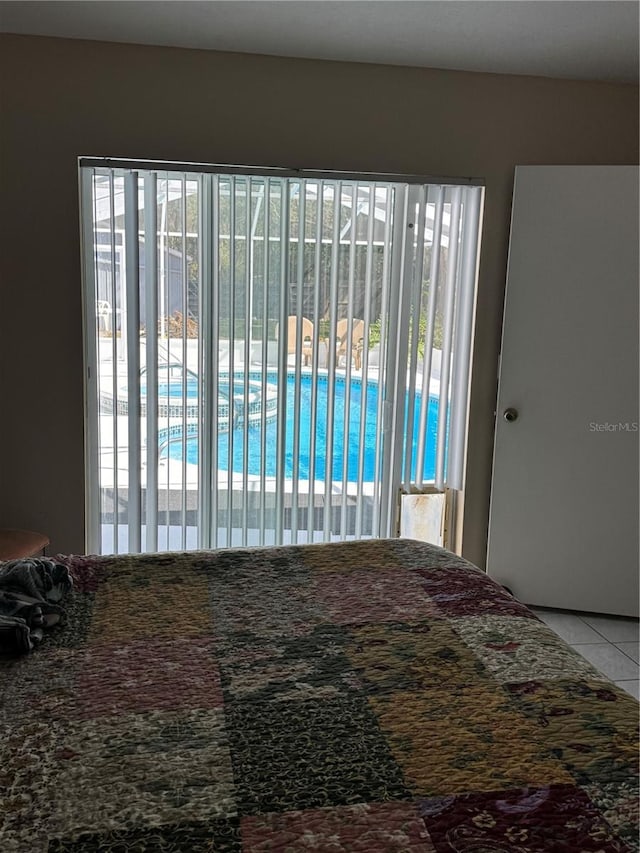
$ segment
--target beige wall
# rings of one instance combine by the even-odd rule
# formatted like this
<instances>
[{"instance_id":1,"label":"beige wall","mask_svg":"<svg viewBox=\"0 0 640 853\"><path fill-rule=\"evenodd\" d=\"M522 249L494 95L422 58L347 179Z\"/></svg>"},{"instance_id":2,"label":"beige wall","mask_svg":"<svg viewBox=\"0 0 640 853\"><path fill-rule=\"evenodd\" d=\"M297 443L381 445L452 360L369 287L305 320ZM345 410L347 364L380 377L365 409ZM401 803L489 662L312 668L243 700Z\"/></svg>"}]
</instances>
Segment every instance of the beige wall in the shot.
<instances>
[{"instance_id":1,"label":"beige wall","mask_svg":"<svg viewBox=\"0 0 640 853\"><path fill-rule=\"evenodd\" d=\"M632 164L638 161L638 88L629 86L314 61L5 35L0 48L1 112L1 210L0 403L0 525L37 528L50 533L53 550L81 552L84 546L82 339L77 177L77 156L87 155L347 170L481 177L487 188L477 316L463 553L481 565L484 559L490 484L494 410L513 171L516 164Z\"/></svg>"}]
</instances>

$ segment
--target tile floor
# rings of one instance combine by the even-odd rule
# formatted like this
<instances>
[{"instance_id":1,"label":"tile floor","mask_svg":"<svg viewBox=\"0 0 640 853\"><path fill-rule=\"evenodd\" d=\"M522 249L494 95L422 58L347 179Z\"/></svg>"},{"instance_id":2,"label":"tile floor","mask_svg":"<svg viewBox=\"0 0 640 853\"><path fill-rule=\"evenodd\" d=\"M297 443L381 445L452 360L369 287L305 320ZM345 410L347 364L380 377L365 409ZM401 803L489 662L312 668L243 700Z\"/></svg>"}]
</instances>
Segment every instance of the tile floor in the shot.
<instances>
[{"instance_id":1,"label":"tile floor","mask_svg":"<svg viewBox=\"0 0 640 853\"><path fill-rule=\"evenodd\" d=\"M555 610L537 607L530 608L556 633L607 677L636 698L640 698L639 693L640 680L639 667L639 621L635 619L578 612Z\"/></svg>"}]
</instances>

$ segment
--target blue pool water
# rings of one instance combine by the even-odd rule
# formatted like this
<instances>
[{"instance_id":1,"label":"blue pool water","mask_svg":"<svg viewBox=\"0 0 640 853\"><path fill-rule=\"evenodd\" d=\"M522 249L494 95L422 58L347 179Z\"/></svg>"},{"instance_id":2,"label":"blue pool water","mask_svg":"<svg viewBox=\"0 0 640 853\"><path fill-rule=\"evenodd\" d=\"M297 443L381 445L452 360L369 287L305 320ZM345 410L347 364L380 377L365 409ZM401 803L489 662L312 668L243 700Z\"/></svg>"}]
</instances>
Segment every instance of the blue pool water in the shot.
<instances>
[{"instance_id":1,"label":"blue pool water","mask_svg":"<svg viewBox=\"0 0 640 853\"><path fill-rule=\"evenodd\" d=\"M352 379L348 422L345 434L345 381L338 379L334 391L334 427L332 441L332 480L342 480L346 453L347 480L353 482L358 479L358 462L360 437L362 382ZM274 418L266 424L265 451L263 455L262 431L259 424L249 428L249 445L246 463L248 474L259 476L264 466L265 477L276 476L277 424ZM375 463L376 443L381 430L378 420L378 384L371 381L367 383L364 442L365 446L363 480L371 482L375 479ZM297 479L307 480L310 474L310 455L312 392L311 376L302 376L300 391L300 419ZM315 436L315 462L314 479L325 479L329 439L327 435L328 384L325 377L317 377L317 414ZM287 379L285 478L293 479L295 380L294 375ZM438 403L437 398L429 397L427 435L423 480L433 479L435 470L435 451ZM245 468L242 428L232 431L233 449L233 472L242 473ZM221 433L218 440L218 470L228 471L229 433ZM189 436L184 443L188 463L198 463L198 436ZM182 459L183 441L179 440L168 445L168 453L173 458ZM419 395L414 417L414 451L419 427ZM269 377L269 384L275 384L277 379Z\"/></svg>"}]
</instances>

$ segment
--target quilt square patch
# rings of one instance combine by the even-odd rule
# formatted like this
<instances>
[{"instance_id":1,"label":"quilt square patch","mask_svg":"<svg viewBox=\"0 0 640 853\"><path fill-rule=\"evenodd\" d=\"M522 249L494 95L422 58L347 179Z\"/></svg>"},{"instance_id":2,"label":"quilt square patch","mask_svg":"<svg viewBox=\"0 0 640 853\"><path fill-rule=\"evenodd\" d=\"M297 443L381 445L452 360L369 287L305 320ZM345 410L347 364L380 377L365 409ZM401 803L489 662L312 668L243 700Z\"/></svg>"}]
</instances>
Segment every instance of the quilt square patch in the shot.
<instances>
[{"instance_id":1,"label":"quilt square patch","mask_svg":"<svg viewBox=\"0 0 640 853\"><path fill-rule=\"evenodd\" d=\"M212 639L188 638L136 640L121 645L105 644L95 646L87 650L77 685L73 716L86 719L108 715L157 710L170 711L221 708L224 702Z\"/></svg>"},{"instance_id":2,"label":"quilt square patch","mask_svg":"<svg viewBox=\"0 0 640 853\"><path fill-rule=\"evenodd\" d=\"M373 622L417 621L440 616L440 612L422 588L418 578L413 573L400 568L382 568L376 571L352 570L344 574L327 572L317 574L314 580L315 591L318 599L336 624L346 625Z\"/></svg>"},{"instance_id":3,"label":"quilt square patch","mask_svg":"<svg viewBox=\"0 0 640 853\"><path fill-rule=\"evenodd\" d=\"M25 673L25 669L28 665L29 657L14 657L0 653L0 723L8 720L17 714L21 713L22 702L20 698L16 699L22 695L23 689L20 683Z\"/></svg>"},{"instance_id":4,"label":"quilt square patch","mask_svg":"<svg viewBox=\"0 0 640 853\"><path fill-rule=\"evenodd\" d=\"M314 698L330 698L349 693L360 688L360 684L344 651L347 636L343 627L332 625L320 625L301 637L278 637L267 639L250 634L230 635L218 641L217 651L225 694L231 699L251 699L259 702L270 701L298 701Z\"/></svg>"},{"instance_id":5,"label":"quilt square patch","mask_svg":"<svg viewBox=\"0 0 640 853\"><path fill-rule=\"evenodd\" d=\"M468 568L450 568L445 571L438 572L431 569L416 569L416 575L420 577L424 589L445 615L454 617L495 615L500 616L511 616L535 619L535 615L526 607L516 600L485 574L470 572Z\"/></svg>"},{"instance_id":6,"label":"quilt square patch","mask_svg":"<svg viewBox=\"0 0 640 853\"><path fill-rule=\"evenodd\" d=\"M215 593L210 596L216 635L220 637L234 633L249 633L266 638L277 638L283 636L302 636L311 631L318 625L330 621L328 616L313 598L312 591L305 587L291 587L286 597L280 592L272 587L267 593L263 593L257 588L246 588L240 598L234 588L235 584L229 587L216 586Z\"/></svg>"},{"instance_id":7,"label":"quilt square patch","mask_svg":"<svg viewBox=\"0 0 640 853\"><path fill-rule=\"evenodd\" d=\"M241 584L243 588L249 585L256 586L265 594L272 586L286 590L289 586L303 586L309 583L310 575L300 556L304 546L288 546L284 547L226 549L214 552L199 552L192 557L192 568L199 574L203 574L216 586Z\"/></svg>"},{"instance_id":8,"label":"quilt square patch","mask_svg":"<svg viewBox=\"0 0 640 853\"><path fill-rule=\"evenodd\" d=\"M350 641L346 647L346 652L358 677L367 693L375 694L431 689L453 683L461 687L475 684L483 680L493 680L481 662L453 630L445 620L434 620L409 623L383 623L349 627Z\"/></svg>"},{"instance_id":9,"label":"quilt square patch","mask_svg":"<svg viewBox=\"0 0 640 853\"><path fill-rule=\"evenodd\" d=\"M354 694L348 697L300 702L261 703L229 702L225 709L240 814L257 814L406 798L407 794L401 773L364 698Z\"/></svg>"},{"instance_id":10,"label":"quilt square patch","mask_svg":"<svg viewBox=\"0 0 640 853\"><path fill-rule=\"evenodd\" d=\"M539 785L574 782L568 772L538 744L536 729L524 715L512 709L508 698L498 684L452 690L440 689L394 693L383 696L370 696L369 701L390 744L392 752L402 771L407 785L414 795L454 794L470 790L485 791L514 787L534 782Z\"/></svg>"},{"instance_id":11,"label":"quilt square patch","mask_svg":"<svg viewBox=\"0 0 640 853\"><path fill-rule=\"evenodd\" d=\"M0 691L2 697L1 712L3 721L15 725L20 725L30 721L42 721L47 722L70 719L74 716L77 684L83 669L86 652L82 650L48 647L39 649L29 657L16 660L12 669L12 677Z\"/></svg>"},{"instance_id":12,"label":"quilt square patch","mask_svg":"<svg viewBox=\"0 0 640 853\"><path fill-rule=\"evenodd\" d=\"M487 793L474 793L423 800L420 804L420 810L436 853L449 853L453 851L491 851L495 853L605 853L628 853L627 845L613 837L612 830L583 790L570 785L552 785L539 788L527 788Z\"/></svg>"},{"instance_id":13,"label":"quilt square patch","mask_svg":"<svg viewBox=\"0 0 640 853\"><path fill-rule=\"evenodd\" d=\"M203 573L210 586L210 599L216 635L220 637L231 634L247 633L266 638L286 636L298 637L313 630L315 626L331 621L322 604L315 599L310 576L307 571L292 563L290 558L272 556L263 570L257 561L260 549L239 554L240 560L227 564L223 553L217 558L215 566Z\"/></svg>"},{"instance_id":14,"label":"quilt square patch","mask_svg":"<svg viewBox=\"0 0 640 853\"><path fill-rule=\"evenodd\" d=\"M66 566L73 580L73 590L85 594L96 593L108 573L109 567L113 567L114 561L121 558L98 556L68 555L70 556L57 555L54 559Z\"/></svg>"},{"instance_id":15,"label":"quilt square patch","mask_svg":"<svg viewBox=\"0 0 640 853\"><path fill-rule=\"evenodd\" d=\"M392 803L366 803L350 806L244 817L241 823L243 853L270 853L274 851L312 851L316 853L434 853L424 822L418 813L417 806L411 803L396 802Z\"/></svg>"},{"instance_id":16,"label":"quilt square patch","mask_svg":"<svg viewBox=\"0 0 640 853\"><path fill-rule=\"evenodd\" d=\"M147 588L158 585L169 585L173 587L182 587L186 590L191 588L194 581L199 577L197 568L195 555L188 552L167 552L163 553L148 553L136 555L118 555L108 559L106 577L111 580L117 582L119 586L131 589Z\"/></svg>"},{"instance_id":17,"label":"quilt square patch","mask_svg":"<svg viewBox=\"0 0 640 853\"><path fill-rule=\"evenodd\" d=\"M585 786L585 791L593 803L597 806L604 818L617 834L622 839L628 843L631 849L637 849L639 840L638 833L638 824L640 816L640 795L638 775L632 772L627 779L616 782L601 781Z\"/></svg>"},{"instance_id":18,"label":"quilt square patch","mask_svg":"<svg viewBox=\"0 0 640 853\"><path fill-rule=\"evenodd\" d=\"M127 851L138 853L145 851L149 853L243 853L239 837L239 818L231 818L199 823L198 822L163 825L156 828L135 828L128 830L117 830L105 833L83 833L75 839L55 839L50 842L47 853L123 853Z\"/></svg>"},{"instance_id":19,"label":"quilt square patch","mask_svg":"<svg viewBox=\"0 0 640 853\"><path fill-rule=\"evenodd\" d=\"M428 567L436 571L444 568L447 572L452 568L461 568L472 574L484 574L462 558L451 552L424 542L407 539L398 538L384 541L385 545L401 566L412 570ZM379 544L373 540L376 548Z\"/></svg>"},{"instance_id":20,"label":"quilt square patch","mask_svg":"<svg viewBox=\"0 0 640 853\"><path fill-rule=\"evenodd\" d=\"M398 557L390 546L389 542L381 540L376 541L375 547L371 547L370 540L348 542L315 544L302 546L299 553L301 561L314 572L346 573L367 571L389 570L403 568L404 564Z\"/></svg>"},{"instance_id":21,"label":"quilt square patch","mask_svg":"<svg viewBox=\"0 0 640 853\"><path fill-rule=\"evenodd\" d=\"M199 710L187 713L159 712L111 717L55 725L52 734L55 745L46 793L51 816L47 826L54 837L73 839L83 832L95 834L144 826L152 828L187 821L204 821L235 816L234 784L223 714L221 710Z\"/></svg>"},{"instance_id":22,"label":"quilt square patch","mask_svg":"<svg viewBox=\"0 0 640 853\"><path fill-rule=\"evenodd\" d=\"M582 784L599 781L625 781L631 773L638 772L638 729L637 704L633 698L601 682L554 681L550 682L528 682L508 686L515 704L535 725L539 742ZM635 715L629 715L630 707L634 707Z\"/></svg>"},{"instance_id":23,"label":"quilt square patch","mask_svg":"<svg viewBox=\"0 0 640 853\"><path fill-rule=\"evenodd\" d=\"M506 683L528 680L573 679L586 679L607 680L595 668L568 646L561 642L551 629L537 619L521 618L510 616L457 617L450 621L456 631L483 662L499 682Z\"/></svg>"},{"instance_id":24,"label":"quilt square patch","mask_svg":"<svg viewBox=\"0 0 640 853\"><path fill-rule=\"evenodd\" d=\"M203 577L193 577L188 585L157 581L150 586L132 581L127 584L107 580L102 586L96 599L89 637L90 646L98 643L125 644L136 639L210 636L212 632L212 621L208 598L208 585ZM140 581L146 580L143 574Z\"/></svg>"},{"instance_id":25,"label":"quilt square patch","mask_svg":"<svg viewBox=\"0 0 640 853\"><path fill-rule=\"evenodd\" d=\"M54 808L50 796L52 774L55 767L56 724L44 721L26 721L22 724L11 723L0 726L0 846L3 851L33 851L46 850L50 826Z\"/></svg>"}]
</instances>

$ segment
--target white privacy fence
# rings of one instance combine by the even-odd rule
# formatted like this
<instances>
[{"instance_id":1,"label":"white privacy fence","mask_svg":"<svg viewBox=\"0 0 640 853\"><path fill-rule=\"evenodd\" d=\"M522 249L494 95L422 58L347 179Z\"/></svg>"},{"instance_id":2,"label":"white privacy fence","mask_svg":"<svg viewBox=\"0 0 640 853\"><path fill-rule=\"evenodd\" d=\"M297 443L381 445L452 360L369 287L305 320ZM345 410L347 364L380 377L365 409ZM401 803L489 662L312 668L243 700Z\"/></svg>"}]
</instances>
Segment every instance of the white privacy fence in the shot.
<instances>
[{"instance_id":1,"label":"white privacy fence","mask_svg":"<svg viewBox=\"0 0 640 853\"><path fill-rule=\"evenodd\" d=\"M81 162L86 349L88 549L99 552L302 542L395 535L399 489L463 485L469 373L482 192L480 187L272 173L250 174L241 170L183 171Z\"/></svg>"}]
</instances>

